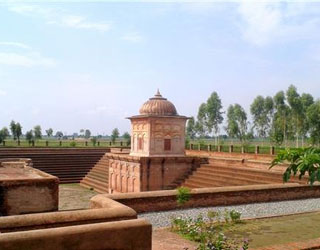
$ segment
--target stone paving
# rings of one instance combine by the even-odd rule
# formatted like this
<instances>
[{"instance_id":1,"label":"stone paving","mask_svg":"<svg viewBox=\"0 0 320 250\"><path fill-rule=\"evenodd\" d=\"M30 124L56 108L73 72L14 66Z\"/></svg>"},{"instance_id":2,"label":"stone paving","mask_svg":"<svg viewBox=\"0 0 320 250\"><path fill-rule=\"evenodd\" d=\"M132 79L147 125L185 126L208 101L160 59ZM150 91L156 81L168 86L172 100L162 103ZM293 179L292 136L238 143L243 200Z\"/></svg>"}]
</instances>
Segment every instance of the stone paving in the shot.
<instances>
[{"instance_id":1,"label":"stone paving","mask_svg":"<svg viewBox=\"0 0 320 250\"><path fill-rule=\"evenodd\" d=\"M59 187L59 210L70 210L81 209L85 209L89 208L90 200L92 197L98 194L94 191L87 188L82 187L78 184L60 184Z\"/></svg>"},{"instance_id":2,"label":"stone paving","mask_svg":"<svg viewBox=\"0 0 320 250\"><path fill-rule=\"evenodd\" d=\"M195 218L201 214L206 215L208 211L212 210L219 211L230 210L234 209L242 213L242 218L252 218L273 216L291 214L314 211L320 211L320 198L315 198L313 199L296 200L275 202L261 203L257 203L241 205L198 208L158 212L155 212L139 214L138 218L144 218L151 222L154 227L166 227L170 226L172 218L180 216L185 217L190 217Z\"/></svg>"}]
</instances>

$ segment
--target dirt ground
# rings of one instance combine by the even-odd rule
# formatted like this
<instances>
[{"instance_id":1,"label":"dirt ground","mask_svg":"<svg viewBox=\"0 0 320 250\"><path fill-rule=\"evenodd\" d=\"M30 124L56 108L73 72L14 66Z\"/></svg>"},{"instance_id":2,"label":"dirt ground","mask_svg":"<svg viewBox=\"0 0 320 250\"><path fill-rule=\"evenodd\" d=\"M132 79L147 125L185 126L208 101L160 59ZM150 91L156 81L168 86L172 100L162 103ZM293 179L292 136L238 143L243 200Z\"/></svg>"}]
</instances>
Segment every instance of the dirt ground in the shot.
<instances>
[{"instance_id":1,"label":"dirt ground","mask_svg":"<svg viewBox=\"0 0 320 250\"><path fill-rule=\"evenodd\" d=\"M194 242L192 242L182 238L182 237L175 233L170 232L169 229L165 228L161 228L153 230L152 239L152 250L194 250L197 248L197 244Z\"/></svg>"},{"instance_id":2,"label":"dirt ground","mask_svg":"<svg viewBox=\"0 0 320 250\"><path fill-rule=\"evenodd\" d=\"M98 193L92 190L83 187L78 184L60 184L59 187L59 210L70 210L81 209L85 209L89 208L89 205L90 199Z\"/></svg>"}]
</instances>

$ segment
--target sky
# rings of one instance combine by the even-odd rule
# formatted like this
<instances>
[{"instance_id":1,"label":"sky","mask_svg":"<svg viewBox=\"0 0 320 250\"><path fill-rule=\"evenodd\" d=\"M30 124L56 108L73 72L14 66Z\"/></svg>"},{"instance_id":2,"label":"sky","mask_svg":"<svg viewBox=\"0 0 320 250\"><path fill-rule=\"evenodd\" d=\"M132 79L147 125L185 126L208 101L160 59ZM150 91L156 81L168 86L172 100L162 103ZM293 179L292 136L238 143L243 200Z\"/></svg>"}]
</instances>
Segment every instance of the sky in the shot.
<instances>
[{"instance_id":1,"label":"sky","mask_svg":"<svg viewBox=\"0 0 320 250\"><path fill-rule=\"evenodd\" d=\"M224 111L230 104L239 103L249 112L250 104L257 95L272 96L278 91L287 89L290 84L295 85L300 93L311 93L316 99L320 97L320 1L306 2L271 1L257 2L250 1L214 2L210 1L202 2L121 2L106 1L86 2L10 2L0 1L0 128L8 126L11 120L20 121L24 132L39 124L44 131L50 127L55 131L71 134L87 128L91 130L93 135L109 135L114 127L120 128L120 133L130 130L130 122L126 117L138 114L140 106L157 92L158 87L162 95L174 103L179 114L189 116L196 116L199 105L206 100L212 92L216 91L222 100Z\"/></svg>"}]
</instances>

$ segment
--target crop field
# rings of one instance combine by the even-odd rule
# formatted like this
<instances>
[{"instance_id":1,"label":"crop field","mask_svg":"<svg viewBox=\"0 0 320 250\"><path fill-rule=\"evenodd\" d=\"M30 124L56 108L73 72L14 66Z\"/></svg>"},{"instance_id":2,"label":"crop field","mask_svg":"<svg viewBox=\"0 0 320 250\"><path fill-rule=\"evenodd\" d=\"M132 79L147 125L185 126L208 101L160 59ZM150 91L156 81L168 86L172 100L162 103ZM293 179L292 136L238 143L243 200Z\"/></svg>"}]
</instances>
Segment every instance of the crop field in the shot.
<instances>
[{"instance_id":1,"label":"crop field","mask_svg":"<svg viewBox=\"0 0 320 250\"><path fill-rule=\"evenodd\" d=\"M85 139L81 140L64 140L52 139L44 140L46 139L37 140L33 140L35 141L29 143L27 140L22 140L18 141L9 139L11 140L6 140L0 144L0 148L9 147L126 147L129 145L127 141L115 141L114 143L110 140L98 140L95 142L91 141L90 139L86 140Z\"/></svg>"}]
</instances>

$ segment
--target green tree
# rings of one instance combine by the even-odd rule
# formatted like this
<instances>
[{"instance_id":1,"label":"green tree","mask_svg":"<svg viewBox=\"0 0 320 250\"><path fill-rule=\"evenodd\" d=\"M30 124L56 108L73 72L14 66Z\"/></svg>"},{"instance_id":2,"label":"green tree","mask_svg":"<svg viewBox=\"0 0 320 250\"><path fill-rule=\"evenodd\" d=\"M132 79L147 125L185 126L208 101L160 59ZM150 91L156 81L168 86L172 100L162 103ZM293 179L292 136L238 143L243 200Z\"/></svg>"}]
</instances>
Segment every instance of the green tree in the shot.
<instances>
[{"instance_id":1,"label":"green tree","mask_svg":"<svg viewBox=\"0 0 320 250\"><path fill-rule=\"evenodd\" d=\"M34 135L33 130L31 130L27 132L26 133L25 137L26 135L26 139L29 143L29 145L32 141L34 137Z\"/></svg>"},{"instance_id":2,"label":"green tree","mask_svg":"<svg viewBox=\"0 0 320 250\"><path fill-rule=\"evenodd\" d=\"M273 98L274 102L274 107L275 111L272 124L271 139L279 145L283 143L283 141L286 147L288 137L289 123L290 110L288 106L286 104L286 99L285 94L283 91L279 91Z\"/></svg>"},{"instance_id":3,"label":"green tree","mask_svg":"<svg viewBox=\"0 0 320 250\"><path fill-rule=\"evenodd\" d=\"M34 138L37 139L41 139L42 137L42 133L41 126L40 125L36 125L34 128Z\"/></svg>"},{"instance_id":4,"label":"green tree","mask_svg":"<svg viewBox=\"0 0 320 250\"><path fill-rule=\"evenodd\" d=\"M257 136L260 137L266 138L269 133L270 135L270 129L272 121L273 115L273 99L270 97L263 98L262 96L257 96L254 100L250 107L250 111L253 117L253 127L257 132Z\"/></svg>"},{"instance_id":5,"label":"green tree","mask_svg":"<svg viewBox=\"0 0 320 250\"><path fill-rule=\"evenodd\" d=\"M213 92L209 98L208 99L206 105L206 115L207 119L206 126L208 128L208 132L211 133L212 131L215 138L216 143L217 145L217 141L219 134L219 127L223 121L222 110L222 105L221 100L216 92Z\"/></svg>"},{"instance_id":6,"label":"green tree","mask_svg":"<svg viewBox=\"0 0 320 250\"><path fill-rule=\"evenodd\" d=\"M5 127L3 127L0 131L0 143L2 143L10 134L9 135L9 130Z\"/></svg>"},{"instance_id":7,"label":"green tree","mask_svg":"<svg viewBox=\"0 0 320 250\"><path fill-rule=\"evenodd\" d=\"M187 124L186 133L189 138L194 139L196 134L195 120L194 117L192 117L188 120Z\"/></svg>"},{"instance_id":8,"label":"green tree","mask_svg":"<svg viewBox=\"0 0 320 250\"><path fill-rule=\"evenodd\" d=\"M50 128L46 130L47 137L52 137L53 133L53 129L51 128Z\"/></svg>"},{"instance_id":9,"label":"green tree","mask_svg":"<svg viewBox=\"0 0 320 250\"><path fill-rule=\"evenodd\" d=\"M10 128L13 139L16 140L17 139L16 128L16 124L14 120L12 120L10 124Z\"/></svg>"},{"instance_id":10,"label":"green tree","mask_svg":"<svg viewBox=\"0 0 320 250\"><path fill-rule=\"evenodd\" d=\"M290 85L286 93L288 102L291 110L292 117L293 133L295 134L296 142L296 147L300 146L299 145L299 138L302 132L303 109L303 108L300 96L297 91L296 87L292 85Z\"/></svg>"},{"instance_id":11,"label":"green tree","mask_svg":"<svg viewBox=\"0 0 320 250\"><path fill-rule=\"evenodd\" d=\"M206 136L208 132L207 125L208 120L207 113L207 108L206 103L202 103L199 107L197 118L197 121L195 126L197 133L198 134L200 138L202 138Z\"/></svg>"},{"instance_id":12,"label":"green tree","mask_svg":"<svg viewBox=\"0 0 320 250\"><path fill-rule=\"evenodd\" d=\"M257 136L260 137L264 137L266 136L267 116L265 110L265 99L261 96L257 96L254 100L250 107L250 111L253 118L253 127L257 132Z\"/></svg>"},{"instance_id":13,"label":"green tree","mask_svg":"<svg viewBox=\"0 0 320 250\"><path fill-rule=\"evenodd\" d=\"M129 146L131 143L131 137L129 133L127 132L125 132L122 136L122 137L128 144Z\"/></svg>"},{"instance_id":14,"label":"green tree","mask_svg":"<svg viewBox=\"0 0 320 250\"><path fill-rule=\"evenodd\" d=\"M84 137L88 139L88 137L89 139L91 135L91 131L88 129L86 129L84 133Z\"/></svg>"},{"instance_id":15,"label":"green tree","mask_svg":"<svg viewBox=\"0 0 320 250\"><path fill-rule=\"evenodd\" d=\"M57 131L55 135L55 137L57 137L60 141L63 137L63 133L61 131Z\"/></svg>"},{"instance_id":16,"label":"green tree","mask_svg":"<svg viewBox=\"0 0 320 250\"><path fill-rule=\"evenodd\" d=\"M22 127L19 122L17 123L16 124L15 130L16 134L16 137L19 141L22 134Z\"/></svg>"},{"instance_id":17,"label":"green tree","mask_svg":"<svg viewBox=\"0 0 320 250\"><path fill-rule=\"evenodd\" d=\"M315 144L317 143L319 146L320 142L320 100L317 101L308 107L307 112L307 116L308 122L310 129L310 135L312 143Z\"/></svg>"},{"instance_id":18,"label":"green tree","mask_svg":"<svg viewBox=\"0 0 320 250\"><path fill-rule=\"evenodd\" d=\"M91 141L94 147L95 145L96 147L97 141L97 137L95 136L94 135L91 139Z\"/></svg>"},{"instance_id":19,"label":"green tree","mask_svg":"<svg viewBox=\"0 0 320 250\"><path fill-rule=\"evenodd\" d=\"M113 144L114 144L116 140L119 136L119 132L118 128L114 128L116 129L113 129L111 136L111 140Z\"/></svg>"},{"instance_id":20,"label":"green tree","mask_svg":"<svg viewBox=\"0 0 320 250\"><path fill-rule=\"evenodd\" d=\"M248 123L247 119L247 115L244 109L238 104L233 104L235 105L230 105L227 112L227 127L226 129L229 136L234 138L234 137L238 138L241 142L243 144L247 138Z\"/></svg>"},{"instance_id":21,"label":"green tree","mask_svg":"<svg viewBox=\"0 0 320 250\"><path fill-rule=\"evenodd\" d=\"M80 137L83 136L84 137L85 130L84 129L80 129Z\"/></svg>"},{"instance_id":22,"label":"green tree","mask_svg":"<svg viewBox=\"0 0 320 250\"><path fill-rule=\"evenodd\" d=\"M123 139L128 140L131 138L130 134L127 132L125 132L122 136Z\"/></svg>"},{"instance_id":23,"label":"green tree","mask_svg":"<svg viewBox=\"0 0 320 250\"><path fill-rule=\"evenodd\" d=\"M304 93L301 96L302 110L301 129L302 143L302 147L304 147L304 144L305 138L307 135L310 129L310 125L309 120L307 116L307 112L309 107L314 103L314 99L312 95Z\"/></svg>"}]
</instances>

